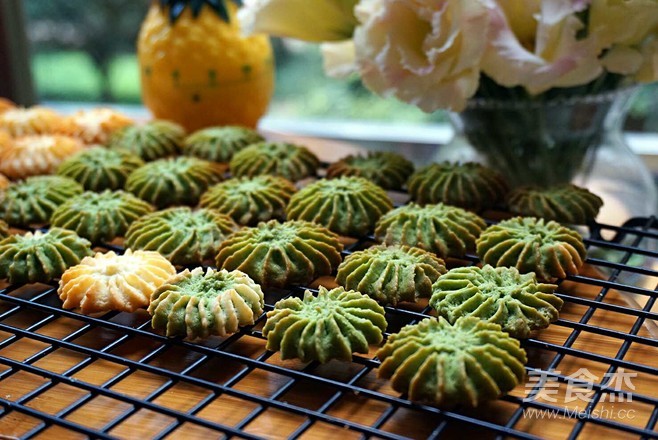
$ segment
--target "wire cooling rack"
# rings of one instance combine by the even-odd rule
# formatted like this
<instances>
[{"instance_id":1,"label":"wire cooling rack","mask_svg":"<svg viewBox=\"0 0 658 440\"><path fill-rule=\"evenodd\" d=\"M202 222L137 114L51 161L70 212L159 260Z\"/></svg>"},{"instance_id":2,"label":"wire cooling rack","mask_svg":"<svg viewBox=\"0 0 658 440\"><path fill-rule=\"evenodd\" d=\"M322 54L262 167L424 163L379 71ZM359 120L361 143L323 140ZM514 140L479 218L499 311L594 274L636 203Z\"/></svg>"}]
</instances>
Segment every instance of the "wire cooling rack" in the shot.
<instances>
[{"instance_id":1,"label":"wire cooling rack","mask_svg":"<svg viewBox=\"0 0 658 440\"><path fill-rule=\"evenodd\" d=\"M522 344L528 352L528 380L502 399L473 410L442 411L434 407L410 402L376 377L375 347L368 355L355 355L352 362L306 363L280 360L278 354L266 351L261 329L266 317L261 315L256 324L226 338L215 337L199 343L167 338L152 331L147 313L113 313L92 317L61 309L55 284L0 287L0 438L199 438L203 437L266 438L381 438L385 439L453 437L570 438L605 435L653 438L658 417L658 341L654 329L658 314L654 309L658 271L650 267L658 257L654 249L658 239L657 219L633 219L621 227L596 224L589 227L587 271L561 282L557 293L565 302L559 321ZM431 314L427 302L402 308L386 308L390 334ZM266 312L281 298L303 294L304 286L287 290L266 290ZM345 255L371 244L372 236L347 244ZM476 257L468 256L462 261L448 261L451 267L478 263ZM627 382L617 380L621 372L633 378ZM570 397L578 386L578 399ZM105 249L121 251L120 247L109 246Z\"/></svg>"}]
</instances>

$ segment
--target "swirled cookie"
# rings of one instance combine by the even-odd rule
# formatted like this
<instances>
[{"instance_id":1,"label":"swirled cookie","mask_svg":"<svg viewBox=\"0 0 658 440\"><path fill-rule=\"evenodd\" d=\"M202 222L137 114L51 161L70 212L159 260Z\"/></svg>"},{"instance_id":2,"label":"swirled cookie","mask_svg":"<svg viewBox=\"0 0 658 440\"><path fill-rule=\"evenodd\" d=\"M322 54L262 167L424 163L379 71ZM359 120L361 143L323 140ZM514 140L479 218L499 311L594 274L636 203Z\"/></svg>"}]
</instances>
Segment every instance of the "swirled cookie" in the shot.
<instances>
[{"instance_id":1,"label":"swirled cookie","mask_svg":"<svg viewBox=\"0 0 658 440\"><path fill-rule=\"evenodd\" d=\"M153 211L153 207L149 204L127 192L121 191L114 192L107 190L101 193L87 192L70 199L58 207L54 212L50 220L51 225L75 231L80 236L89 239L92 243L107 242L124 235L132 223L139 218Z\"/></svg>"},{"instance_id":2,"label":"swirled cookie","mask_svg":"<svg viewBox=\"0 0 658 440\"><path fill-rule=\"evenodd\" d=\"M267 321L263 329L263 335L268 338L266 348L271 351L281 351L281 359L300 358L303 362L316 361L323 363L333 359L350 361L353 353L368 353L369 345L381 343L387 324L383 308L367 296L355 291L346 291L341 287L330 290L320 286L317 297L307 290L303 299L292 297L276 302L274 310L267 313Z\"/></svg>"},{"instance_id":3,"label":"swirled cookie","mask_svg":"<svg viewBox=\"0 0 658 440\"><path fill-rule=\"evenodd\" d=\"M292 195L296 192L296 188L290 181L278 176L263 175L253 177L233 178L215 185L202 195L199 206L217 210L232 217L238 223L244 225L251 225L272 219L283 219L285 215L285 209Z\"/></svg>"},{"instance_id":4,"label":"swirled cookie","mask_svg":"<svg viewBox=\"0 0 658 440\"><path fill-rule=\"evenodd\" d=\"M87 144L106 144L113 132L127 126L133 125L134 121L128 117L108 108L97 108L88 110L81 110L63 119L58 129L58 132L77 138Z\"/></svg>"},{"instance_id":5,"label":"swirled cookie","mask_svg":"<svg viewBox=\"0 0 658 440\"><path fill-rule=\"evenodd\" d=\"M161 209L175 204L196 205L201 195L212 185L222 180L225 168L218 164L191 157L179 157L168 159L162 159L148 163L134 171L128 178L124 188L137 196Z\"/></svg>"},{"instance_id":6,"label":"swirled cookie","mask_svg":"<svg viewBox=\"0 0 658 440\"><path fill-rule=\"evenodd\" d=\"M446 270L443 260L428 252L418 248L406 246L392 246L380 245L352 253L340 265L337 272L336 281L347 289L356 290L371 297L384 304L391 304L395 306L399 302L406 301L415 302L416 298L429 297L432 292L432 285Z\"/></svg>"},{"instance_id":7,"label":"swirled cookie","mask_svg":"<svg viewBox=\"0 0 658 440\"><path fill-rule=\"evenodd\" d=\"M69 177L79 182L86 189L92 191L114 190L123 189L129 175L145 163L137 156L122 150L111 150L101 147L93 147L78 153L64 161L59 167L57 173L63 176Z\"/></svg>"},{"instance_id":8,"label":"swirled cookie","mask_svg":"<svg viewBox=\"0 0 658 440\"><path fill-rule=\"evenodd\" d=\"M147 161L151 161L175 155L180 151L182 143L185 137L185 131L183 127L175 123L163 120L155 120L145 124L126 127L115 132L110 138L107 145L111 149L118 149L128 151L138 156Z\"/></svg>"},{"instance_id":9,"label":"swirled cookie","mask_svg":"<svg viewBox=\"0 0 658 440\"><path fill-rule=\"evenodd\" d=\"M504 266L515 267L522 273L535 272L540 280L551 280L577 274L584 262L587 252L581 236L575 231L565 227L554 221L545 222L544 220L531 217L516 217L491 226L485 230L477 241L477 254L484 263L496 266Z\"/></svg>"},{"instance_id":10,"label":"swirled cookie","mask_svg":"<svg viewBox=\"0 0 658 440\"><path fill-rule=\"evenodd\" d=\"M10 184L11 183L4 175L0 174L0 190L7 188Z\"/></svg>"},{"instance_id":11,"label":"swirled cookie","mask_svg":"<svg viewBox=\"0 0 658 440\"><path fill-rule=\"evenodd\" d=\"M496 399L512 389L524 379L527 357L518 340L501 331L500 325L486 322L474 317L459 318L453 325L441 317L437 319L427 318L417 324L404 327L399 333L390 335L386 343L376 354L382 363L377 373L380 378L390 378L392 387L398 392L408 394L410 400L429 403L444 408L459 406L475 407L488 400Z\"/></svg>"},{"instance_id":12,"label":"swirled cookie","mask_svg":"<svg viewBox=\"0 0 658 440\"><path fill-rule=\"evenodd\" d=\"M239 227L229 216L210 209L201 209L194 211L187 207L176 207L161 211L155 212L139 219L132 224L126 234L126 243L129 248L136 249L157 251L168 259L174 264L183 265L198 263L214 258L218 251L220 244L224 239Z\"/></svg>"},{"instance_id":13,"label":"swirled cookie","mask_svg":"<svg viewBox=\"0 0 658 440\"><path fill-rule=\"evenodd\" d=\"M319 165L319 161L316 156L303 146L280 142L263 142L248 146L235 154L230 162L230 169L233 175L239 177L246 176L251 177L266 174L280 176L292 181L297 181L315 174Z\"/></svg>"},{"instance_id":14,"label":"swirled cookie","mask_svg":"<svg viewBox=\"0 0 658 440\"><path fill-rule=\"evenodd\" d=\"M478 216L460 208L441 204L420 206L414 203L410 203L387 213L378 220L375 230L375 235L377 239L388 245L399 244L418 247L435 253L444 258L448 256L463 257L467 251L475 248L475 241L487 224Z\"/></svg>"},{"instance_id":15,"label":"swirled cookie","mask_svg":"<svg viewBox=\"0 0 658 440\"><path fill-rule=\"evenodd\" d=\"M35 135L16 138L10 146L4 149L0 155L0 172L14 180L36 175L53 174L64 160L83 149L84 145L75 138L57 135Z\"/></svg>"},{"instance_id":16,"label":"swirled cookie","mask_svg":"<svg viewBox=\"0 0 658 440\"><path fill-rule=\"evenodd\" d=\"M432 164L419 170L410 177L408 184L408 188L411 198L419 204L436 203L443 203L473 210L478 210L490 208L503 200L509 189L508 184L500 173L473 162L461 164L445 162Z\"/></svg>"},{"instance_id":17,"label":"swirled cookie","mask_svg":"<svg viewBox=\"0 0 658 440\"><path fill-rule=\"evenodd\" d=\"M329 275L340 263L343 246L336 235L322 226L303 221L290 221L283 223L272 220L267 223L263 222L256 227L239 230L227 238L221 245L216 260L217 266L229 270L239 270L246 273L263 287L281 287L292 284L305 284L322 275Z\"/></svg>"},{"instance_id":18,"label":"swirled cookie","mask_svg":"<svg viewBox=\"0 0 658 440\"><path fill-rule=\"evenodd\" d=\"M236 126L224 126L222 127L211 127L197 131L186 138L183 144L183 154L194 156L207 160L217 162L226 162L230 161L234 154L246 147L250 145L264 141L263 137L255 131L244 127Z\"/></svg>"},{"instance_id":19,"label":"swirled cookie","mask_svg":"<svg viewBox=\"0 0 658 440\"><path fill-rule=\"evenodd\" d=\"M594 220L603 204L603 200L588 190L572 184L565 184L545 189L535 188L520 188L511 192L508 198L508 204L511 212L518 215L539 217L544 219L573 224L585 224Z\"/></svg>"},{"instance_id":20,"label":"swirled cookie","mask_svg":"<svg viewBox=\"0 0 658 440\"><path fill-rule=\"evenodd\" d=\"M330 165L327 170L327 177L332 178L343 176L357 176L369 180L385 189L400 190L414 170L413 164L402 156L395 153L385 152L369 152L366 156L358 155L350 155Z\"/></svg>"},{"instance_id":21,"label":"swirled cookie","mask_svg":"<svg viewBox=\"0 0 658 440\"><path fill-rule=\"evenodd\" d=\"M65 177L57 176L34 176L18 182L13 183L5 189L0 189L0 217L12 225L25 226L31 224L48 222L55 209L72 197L81 194L83 190L82 186L73 180Z\"/></svg>"},{"instance_id":22,"label":"swirled cookie","mask_svg":"<svg viewBox=\"0 0 658 440\"><path fill-rule=\"evenodd\" d=\"M54 133L61 122L62 118L52 110L36 106L29 108L13 108L0 113L0 129L6 130L11 136L15 137L29 135Z\"/></svg>"},{"instance_id":23,"label":"swirled cookie","mask_svg":"<svg viewBox=\"0 0 658 440\"><path fill-rule=\"evenodd\" d=\"M47 283L62 275L66 269L79 263L82 258L92 254L89 242L85 239L81 238L74 232L58 228L52 228L46 232L37 231L33 233L28 232L23 235L12 235L0 241L0 279L6 279L12 284L35 283L40 282Z\"/></svg>"},{"instance_id":24,"label":"swirled cookie","mask_svg":"<svg viewBox=\"0 0 658 440\"><path fill-rule=\"evenodd\" d=\"M302 189L291 198L286 211L289 220L305 220L320 224L341 235L361 237L371 231L379 218L393 208L393 203L385 191L380 187L361 177L341 177L333 179L322 179L310 184Z\"/></svg>"},{"instance_id":25,"label":"swirled cookie","mask_svg":"<svg viewBox=\"0 0 658 440\"><path fill-rule=\"evenodd\" d=\"M462 316L473 316L483 320L501 325L502 330L517 338L528 338L532 331L545 328L558 319L563 302L560 298L553 294L557 285L538 283L534 273L520 274L516 268L494 267L486 265L481 268L476 266L456 268L441 276L434 285L430 305L442 316L452 323Z\"/></svg>"},{"instance_id":26,"label":"swirled cookie","mask_svg":"<svg viewBox=\"0 0 658 440\"><path fill-rule=\"evenodd\" d=\"M263 313L264 297L261 287L243 273L238 271L229 272L225 270L218 271L210 268L204 273L202 268L198 267L191 271L186 270L171 278L151 295L151 302L148 310L152 317L153 329L165 331L167 337L181 336L190 339L205 338L212 335L224 336L238 331L240 326L253 325L258 317Z\"/></svg>"},{"instance_id":27,"label":"swirled cookie","mask_svg":"<svg viewBox=\"0 0 658 440\"><path fill-rule=\"evenodd\" d=\"M132 251L128 248L123 255L118 255L112 251L105 254L98 253L93 257L86 257L77 265L70 268L63 274L59 283L58 294L63 303L64 309L79 308L83 314L92 314L114 310L118 311L133 312L138 309L149 305L151 294L169 279L177 273L174 266L166 259L156 252L142 251Z\"/></svg>"},{"instance_id":28,"label":"swirled cookie","mask_svg":"<svg viewBox=\"0 0 658 440\"><path fill-rule=\"evenodd\" d=\"M14 138L5 130L4 129L0 129L0 156L3 152L3 151L10 147L13 142L14 142Z\"/></svg>"}]
</instances>

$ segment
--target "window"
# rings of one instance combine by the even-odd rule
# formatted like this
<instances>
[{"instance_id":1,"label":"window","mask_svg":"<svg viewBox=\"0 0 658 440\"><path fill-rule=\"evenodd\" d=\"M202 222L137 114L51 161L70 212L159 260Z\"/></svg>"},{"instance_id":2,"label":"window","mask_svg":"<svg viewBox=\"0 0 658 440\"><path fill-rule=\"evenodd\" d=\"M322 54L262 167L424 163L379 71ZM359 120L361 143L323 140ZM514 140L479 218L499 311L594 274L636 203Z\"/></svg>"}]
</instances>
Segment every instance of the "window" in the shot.
<instances>
[{"instance_id":1,"label":"window","mask_svg":"<svg viewBox=\"0 0 658 440\"><path fill-rule=\"evenodd\" d=\"M140 105L139 77L135 52L135 41L141 23L150 4L150 0L24 0L27 19L26 27L32 48L31 62L38 100L50 102L103 102ZM353 120L386 121L386 124L422 124L446 120L444 113L426 114L411 106L389 99L374 96L355 78L347 81L328 78L323 74L321 57L317 46L298 42L276 39L274 43L278 71L275 97L271 105L269 115L272 119ZM655 106L658 101L658 85L646 86L635 102L626 127L633 131L658 131L658 113Z\"/></svg>"}]
</instances>

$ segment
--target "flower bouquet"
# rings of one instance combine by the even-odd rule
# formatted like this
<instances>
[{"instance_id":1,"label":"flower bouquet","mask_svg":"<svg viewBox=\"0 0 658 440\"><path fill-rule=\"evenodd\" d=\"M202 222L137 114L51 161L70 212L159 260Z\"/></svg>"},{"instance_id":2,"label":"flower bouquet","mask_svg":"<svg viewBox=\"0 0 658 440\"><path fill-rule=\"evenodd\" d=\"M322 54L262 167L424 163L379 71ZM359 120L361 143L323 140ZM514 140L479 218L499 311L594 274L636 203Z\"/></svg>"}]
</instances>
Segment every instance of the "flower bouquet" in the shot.
<instances>
[{"instance_id":1,"label":"flower bouquet","mask_svg":"<svg viewBox=\"0 0 658 440\"><path fill-rule=\"evenodd\" d=\"M572 180L591 160L597 147L607 142L611 131L621 125L626 92L633 84L654 82L658 77L658 0L246 0L239 15L244 29L322 43L326 72L331 76L359 75L367 89L384 96L394 96L427 112L445 109L455 112L463 143L468 143L492 166L506 173L514 185L549 185Z\"/></svg>"}]
</instances>

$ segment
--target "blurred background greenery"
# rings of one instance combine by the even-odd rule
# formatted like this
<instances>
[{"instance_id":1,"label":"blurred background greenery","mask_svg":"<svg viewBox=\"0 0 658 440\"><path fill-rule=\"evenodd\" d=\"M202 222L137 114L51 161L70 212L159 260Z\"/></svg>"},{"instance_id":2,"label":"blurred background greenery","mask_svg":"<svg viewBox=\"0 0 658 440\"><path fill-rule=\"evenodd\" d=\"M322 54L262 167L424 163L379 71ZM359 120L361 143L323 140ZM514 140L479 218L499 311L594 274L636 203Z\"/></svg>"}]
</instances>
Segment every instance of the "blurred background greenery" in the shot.
<instances>
[{"instance_id":1,"label":"blurred background greenery","mask_svg":"<svg viewBox=\"0 0 658 440\"><path fill-rule=\"evenodd\" d=\"M38 97L42 101L106 102L138 105L141 101L135 46L136 36L149 4L149 0L24 0L28 19L27 28L32 48L32 64ZM357 78L345 81L328 78L323 74L321 57L317 46L291 41L273 40L277 64L277 79L275 96L268 114L278 117L322 119L351 119L376 120L399 124L445 121L445 113L426 114L412 106L372 95ZM658 84L644 88L635 101L627 125L628 129L638 131L658 131L658 114L655 110L658 99Z\"/></svg>"}]
</instances>

